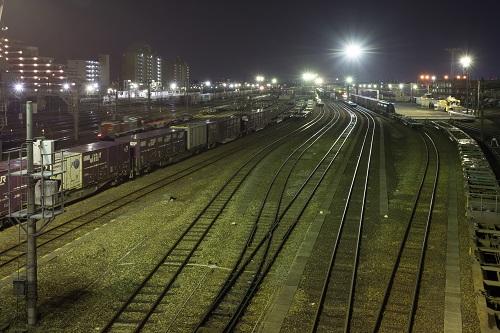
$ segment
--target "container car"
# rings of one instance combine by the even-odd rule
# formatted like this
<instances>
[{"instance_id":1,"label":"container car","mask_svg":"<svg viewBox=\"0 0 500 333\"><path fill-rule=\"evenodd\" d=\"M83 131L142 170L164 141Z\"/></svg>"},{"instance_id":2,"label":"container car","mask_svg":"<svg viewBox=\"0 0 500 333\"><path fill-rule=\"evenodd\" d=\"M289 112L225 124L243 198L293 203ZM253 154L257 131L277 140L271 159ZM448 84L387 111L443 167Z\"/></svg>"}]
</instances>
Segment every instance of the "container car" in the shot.
<instances>
[{"instance_id":1,"label":"container car","mask_svg":"<svg viewBox=\"0 0 500 333\"><path fill-rule=\"evenodd\" d=\"M242 133L249 133L257 131L262 129L266 127L271 123L272 115L272 111L269 109L261 109L257 110L238 113L241 118L241 129Z\"/></svg>"},{"instance_id":2,"label":"container car","mask_svg":"<svg viewBox=\"0 0 500 333\"><path fill-rule=\"evenodd\" d=\"M214 118L210 119L206 121L208 126L207 131L208 139L207 139L209 146L214 146L220 143L224 143L232 140L236 138L240 135L241 127L241 115L233 115L233 116Z\"/></svg>"},{"instance_id":3,"label":"container car","mask_svg":"<svg viewBox=\"0 0 500 333\"><path fill-rule=\"evenodd\" d=\"M128 136L116 138L115 141L130 144L130 164L131 176L150 170L156 166L162 166L168 164L177 155L183 153L186 149L186 134L184 129L165 128L136 134Z\"/></svg>"},{"instance_id":4,"label":"container car","mask_svg":"<svg viewBox=\"0 0 500 333\"><path fill-rule=\"evenodd\" d=\"M351 95L351 100L356 103L356 104L376 112L383 114L390 114L395 113L395 108L394 103L370 97L367 97L359 95Z\"/></svg>"},{"instance_id":5,"label":"container car","mask_svg":"<svg viewBox=\"0 0 500 333\"><path fill-rule=\"evenodd\" d=\"M54 170L65 170L51 179L59 181L51 184L62 184L66 202L70 202L90 195L107 185L114 185L157 167L169 164L189 155L198 153L215 145L232 140L244 134L259 130L276 121L280 111L275 108L268 108L255 111L243 112L230 116L215 117L210 119L188 120L184 114L178 117L182 122L168 127L114 137L112 141L99 141L65 149L62 154L55 153ZM26 186L21 183L26 177L14 177L8 175L14 172L27 167L18 160L12 160L8 166L6 162L0 162L0 225L4 224L9 211L18 211L23 205L21 198L26 196ZM124 129L143 130L135 127L135 119L124 125L119 122L109 124L111 129L106 133L115 133Z\"/></svg>"},{"instance_id":6,"label":"container car","mask_svg":"<svg viewBox=\"0 0 500 333\"><path fill-rule=\"evenodd\" d=\"M125 178L130 174L130 144L127 142L118 142L101 141L73 147L64 150L62 160L56 153L56 160L54 165L54 169L64 170L63 178L64 190L66 194L66 200L71 201L89 195L107 184L119 182Z\"/></svg>"}]
</instances>

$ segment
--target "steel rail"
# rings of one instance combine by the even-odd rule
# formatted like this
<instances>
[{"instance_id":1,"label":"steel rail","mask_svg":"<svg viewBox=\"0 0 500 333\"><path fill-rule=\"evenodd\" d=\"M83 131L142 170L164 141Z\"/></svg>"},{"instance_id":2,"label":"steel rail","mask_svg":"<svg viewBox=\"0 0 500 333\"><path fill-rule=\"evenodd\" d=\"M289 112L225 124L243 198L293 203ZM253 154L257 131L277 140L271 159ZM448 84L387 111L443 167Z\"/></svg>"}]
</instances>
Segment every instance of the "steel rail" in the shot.
<instances>
[{"instance_id":1,"label":"steel rail","mask_svg":"<svg viewBox=\"0 0 500 333\"><path fill-rule=\"evenodd\" d=\"M411 333L418 299L418 295L428 239L439 174L439 152L434 141L427 133L419 133L426 147L426 159L425 168L422 173L420 184L416 194L405 232L401 241L393 267L376 317L376 322L372 332L378 332L384 325L403 330ZM401 264L404 259L405 251L408 251L409 241L410 237L420 237L421 241L421 247L417 266L409 273L410 268L406 264L406 276L412 272L414 276L413 292L410 300L401 297L394 288L397 284L398 271L402 268ZM391 302L396 296L399 303L406 301L406 305L410 304L406 313L392 319L389 314L394 314L394 311L390 311ZM423 192L427 189L426 184L432 181L431 191L427 210L421 197ZM434 176L432 175L430 151L428 140L434 148L435 164ZM418 211L422 206L428 212L425 221L419 221L417 217ZM408 260L414 261L415 258L410 257ZM406 314L406 320L400 318ZM398 306L399 311L402 312L401 306ZM421 229L423 225L424 229L423 234ZM407 290L405 287L405 294L407 294ZM426 140L423 135L429 138ZM407 288L411 286L406 285Z\"/></svg>"}]
</instances>

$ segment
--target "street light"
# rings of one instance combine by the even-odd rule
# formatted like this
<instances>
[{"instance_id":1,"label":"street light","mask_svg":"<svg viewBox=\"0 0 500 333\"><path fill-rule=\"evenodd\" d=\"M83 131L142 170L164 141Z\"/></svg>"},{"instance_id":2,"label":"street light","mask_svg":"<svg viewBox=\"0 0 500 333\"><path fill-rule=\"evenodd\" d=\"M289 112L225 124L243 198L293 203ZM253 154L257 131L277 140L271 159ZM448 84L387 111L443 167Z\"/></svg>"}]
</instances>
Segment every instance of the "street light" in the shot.
<instances>
[{"instance_id":1,"label":"street light","mask_svg":"<svg viewBox=\"0 0 500 333\"><path fill-rule=\"evenodd\" d=\"M357 77L358 77L357 69L357 63L360 57L363 55L364 51L361 45L353 42L346 45L343 52L346 59L348 63L348 75L353 75Z\"/></svg>"},{"instance_id":2,"label":"street light","mask_svg":"<svg viewBox=\"0 0 500 333\"><path fill-rule=\"evenodd\" d=\"M463 56L460 61L462 65L464 73L465 73L466 77L466 111L467 115L469 112L468 108L469 104L469 81L470 83L469 76L469 71L468 73L469 65L470 67L472 61L470 57L468 56Z\"/></svg>"},{"instance_id":3,"label":"street light","mask_svg":"<svg viewBox=\"0 0 500 333\"><path fill-rule=\"evenodd\" d=\"M360 46L356 44L348 44L345 49L345 53L349 59L354 60L355 60L362 54L362 50Z\"/></svg>"},{"instance_id":4,"label":"street light","mask_svg":"<svg viewBox=\"0 0 500 333\"><path fill-rule=\"evenodd\" d=\"M354 79L350 76L346 78L347 88L347 100L349 100L350 94L350 85L352 84L353 80Z\"/></svg>"},{"instance_id":5,"label":"street light","mask_svg":"<svg viewBox=\"0 0 500 333\"><path fill-rule=\"evenodd\" d=\"M417 88L416 84L410 83L410 102L414 103L414 93L413 93Z\"/></svg>"}]
</instances>

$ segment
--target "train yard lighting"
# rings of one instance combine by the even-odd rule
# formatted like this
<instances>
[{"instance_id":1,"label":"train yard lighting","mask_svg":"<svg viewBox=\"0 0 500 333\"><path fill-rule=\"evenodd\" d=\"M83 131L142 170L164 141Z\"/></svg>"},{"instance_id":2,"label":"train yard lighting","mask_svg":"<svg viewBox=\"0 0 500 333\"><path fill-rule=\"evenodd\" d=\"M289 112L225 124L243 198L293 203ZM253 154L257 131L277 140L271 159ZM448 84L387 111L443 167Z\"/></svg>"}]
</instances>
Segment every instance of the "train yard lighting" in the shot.
<instances>
[{"instance_id":1,"label":"train yard lighting","mask_svg":"<svg viewBox=\"0 0 500 333\"><path fill-rule=\"evenodd\" d=\"M462 65L466 80L466 112L468 115L469 111L469 87L470 83L469 74L469 69L472 62L471 58L468 56L463 56L460 61Z\"/></svg>"},{"instance_id":2,"label":"train yard lighting","mask_svg":"<svg viewBox=\"0 0 500 333\"><path fill-rule=\"evenodd\" d=\"M315 78L315 84L318 85L322 85L323 83L323 79L319 77Z\"/></svg>"},{"instance_id":3,"label":"train yard lighting","mask_svg":"<svg viewBox=\"0 0 500 333\"><path fill-rule=\"evenodd\" d=\"M350 87L353 83L353 78L350 76L349 75L346 79L347 87L347 99L349 100L350 91Z\"/></svg>"},{"instance_id":4,"label":"train yard lighting","mask_svg":"<svg viewBox=\"0 0 500 333\"><path fill-rule=\"evenodd\" d=\"M309 72L306 72L302 74L302 78L304 82L304 87L306 96L312 91L314 91L314 88L313 88L316 77L317 79L317 74Z\"/></svg>"},{"instance_id":5,"label":"train yard lighting","mask_svg":"<svg viewBox=\"0 0 500 333\"><path fill-rule=\"evenodd\" d=\"M410 89L411 97L411 101L414 102L414 90L415 92L418 88L417 84L410 83Z\"/></svg>"},{"instance_id":6,"label":"train yard lighting","mask_svg":"<svg viewBox=\"0 0 500 333\"><path fill-rule=\"evenodd\" d=\"M361 45L357 43L350 43L345 46L345 47L343 52L347 62L348 62L348 75L353 75L357 77L358 77L358 68L357 63L362 56L364 52L364 51Z\"/></svg>"},{"instance_id":7,"label":"train yard lighting","mask_svg":"<svg viewBox=\"0 0 500 333\"><path fill-rule=\"evenodd\" d=\"M317 74L312 73L308 72L304 72L302 76L303 80L307 82L312 80L316 78L317 76Z\"/></svg>"},{"instance_id":8,"label":"train yard lighting","mask_svg":"<svg viewBox=\"0 0 500 333\"><path fill-rule=\"evenodd\" d=\"M360 57L363 52L362 48L357 44L348 44L345 49L345 53L348 58L352 60L356 60Z\"/></svg>"}]
</instances>

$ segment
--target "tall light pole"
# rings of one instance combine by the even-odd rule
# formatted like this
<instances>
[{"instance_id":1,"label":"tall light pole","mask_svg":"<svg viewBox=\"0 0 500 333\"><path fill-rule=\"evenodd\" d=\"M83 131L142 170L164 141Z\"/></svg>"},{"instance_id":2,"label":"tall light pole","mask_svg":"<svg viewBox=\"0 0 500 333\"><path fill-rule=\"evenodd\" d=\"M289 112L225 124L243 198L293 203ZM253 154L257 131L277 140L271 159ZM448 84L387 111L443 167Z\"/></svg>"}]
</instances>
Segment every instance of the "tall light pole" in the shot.
<instances>
[{"instance_id":1,"label":"tall light pole","mask_svg":"<svg viewBox=\"0 0 500 333\"><path fill-rule=\"evenodd\" d=\"M346 45L343 52L345 57L348 62L348 74L349 76L354 75L354 77L358 78L357 67L357 62L364 52L363 48L358 44L356 43L351 43L347 45Z\"/></svg>"},{"instance_id":2,"label":"tall light pole","mask_svg":"<svg viewBox=\"0 0 500 333\"><path fill-rule=\"evenodd\" d=\"M303 73L302 77L305 83L306 97L307 98L309 90L308 89L308 83L309 83L317 78L317 74L308 72L304 72L306 73Z\"/></svg>"},{"instance_id":3,"label":"tall light pole","mask_svg":"<svg viewBox=\"0 0 500 333\"><path fill-rule=\"evenodd\" d=\"M349 76L349 77L346 78L347 88L347 100L349 100L350 96L350 85L352 84L353 80L353 78Z\"/></svg>"},{"instance_id":4,"label":"tall light pole","mask_svg":"<svg viewBox=\"0 0 500 333\"><path fill-rule=\"evenodd\" d=\"M469 112L469 108L468 110L469 104L469 67L471 64L471 58L468 56L463 56L460 61L462 65L464 73L465 73L466 77L466 111L467 115Z\"/></svg>"},{"instance_id":5,"label":"tall light pole","mask_svg":"<svg viewBox=\"0 0 500 333\"><path fill-rule=\"evenodd\" d=\"M454 77L455 75L454 71L455 61L455 53L459 52L460 50L460 48L446 48L445 50L449 52L451 55L451 62L450 77Z\"/></svg>"}]
</instances>

